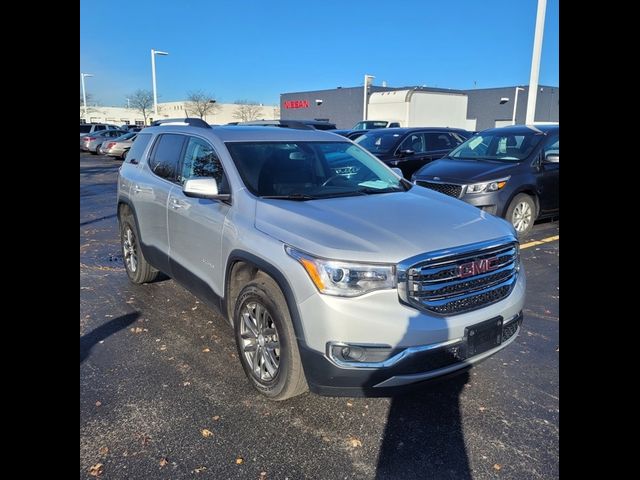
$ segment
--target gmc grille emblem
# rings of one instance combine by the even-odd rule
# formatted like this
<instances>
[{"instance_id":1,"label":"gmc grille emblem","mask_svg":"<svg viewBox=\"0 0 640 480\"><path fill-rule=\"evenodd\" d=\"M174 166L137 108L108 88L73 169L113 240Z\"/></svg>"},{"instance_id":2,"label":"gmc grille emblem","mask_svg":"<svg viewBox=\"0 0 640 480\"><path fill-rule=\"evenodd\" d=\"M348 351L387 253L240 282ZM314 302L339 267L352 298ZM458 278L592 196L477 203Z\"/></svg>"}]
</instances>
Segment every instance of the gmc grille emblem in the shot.
<instances>
[{"instance_id":1,"label":"gmc grille emblem","mask_svg":"<svg viewBox=\"0 0 640 480\"><path fill-rule=\"evenodd\" d=\"M498 257L493 257L486 259L482 259L466 263L458 266L458 274L459 278L464 278L488 272L494 270L498 268Z\"/></svg>"}]
</instances>

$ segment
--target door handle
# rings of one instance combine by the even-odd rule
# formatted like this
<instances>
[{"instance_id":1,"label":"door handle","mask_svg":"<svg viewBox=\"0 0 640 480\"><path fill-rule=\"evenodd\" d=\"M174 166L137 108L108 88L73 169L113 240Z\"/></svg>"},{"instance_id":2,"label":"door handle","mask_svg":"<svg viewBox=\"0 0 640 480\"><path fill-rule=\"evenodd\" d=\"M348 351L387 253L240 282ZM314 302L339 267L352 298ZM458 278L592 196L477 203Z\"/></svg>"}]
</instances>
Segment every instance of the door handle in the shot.
<instances>
[{"instance_id":1,"label":"door handle","mask_svg":"<svg viewBox=\"0 0 640 480\"><path fill-rule=\"evenodd\" d=\"M179 209L183 207L184 206L183 202L182 202L175 198L172 198L171 203L171 208L174 209Z\"/></svg>"},{"instance_id":2,"label":"door handle","mask_svg":"<svg viewBox=\"0 0 640 480\"><path fill-rule=\"evenodd\" d=\"M134 184L134 191L135 193L139 193L143 190L139 187L140 186L136 184L135 186Z\"/></svg>"}]
</instances>

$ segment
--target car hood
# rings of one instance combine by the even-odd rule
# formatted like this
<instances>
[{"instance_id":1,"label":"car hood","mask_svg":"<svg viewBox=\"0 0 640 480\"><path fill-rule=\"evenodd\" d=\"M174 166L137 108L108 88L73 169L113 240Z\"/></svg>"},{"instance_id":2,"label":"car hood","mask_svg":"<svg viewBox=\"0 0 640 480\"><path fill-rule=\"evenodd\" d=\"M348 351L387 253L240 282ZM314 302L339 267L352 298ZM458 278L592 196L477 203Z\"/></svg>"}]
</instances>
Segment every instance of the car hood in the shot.
<instances>
[{"instance_id":1,"label":"car hood","mask_svg":"<svg viewBox=\"0 0 640 480\"><path fill-rule=\"evenodd\" d=\"M519 162L510 163L479 160L460 160L447 158L434 161L426 165L415 174L415 179L431 180L438 176L438 180L446 182L450 181L464 184L471 183L478 181L493 180L510 175L512 170Z\"/></svg>"},{"instance_id":2,"label":"car hood","mask_svg":"<svg viewBox=\"0 0 640 480\"><path fill-rule=\"evenodd\" d=\"M454 198L424 188L413 188L407 192L303 201L268 199L257 199L255 225L257 229L285 243L314 255L338 260L394 263L422 253L494 239L512 234L513 230L508 223Z\"/></svg>"}]
</instances>

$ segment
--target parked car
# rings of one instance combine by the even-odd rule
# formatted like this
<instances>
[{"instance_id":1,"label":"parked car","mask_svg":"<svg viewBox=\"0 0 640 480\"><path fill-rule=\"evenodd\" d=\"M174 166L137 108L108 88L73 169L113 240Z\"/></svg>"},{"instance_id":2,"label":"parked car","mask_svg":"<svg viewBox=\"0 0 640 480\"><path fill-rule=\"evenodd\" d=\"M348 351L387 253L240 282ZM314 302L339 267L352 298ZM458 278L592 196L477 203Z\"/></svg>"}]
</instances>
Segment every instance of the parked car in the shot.
<instances>
[{"instance_id":1,"label":"parked car","mask_svg":"<svg viewBox=\"0 0 640 480\"><path fill-rule=\"evenodd\" d=\"M128 132L118 129L112 129L108 130L104 130L88 135L80 136L80 150L87 151L96 154L98 153L98 149L103 142L110 139L114 139L123 135Z\"/></svg>"},{"instance_id":2,"label":"parked car","mask_svg":"<svg viewBox=\"0 0 640 480\"><path fill-rule=\"evenodd\" d=\"M279 120L258 120L238 123L238 125L251 126L272 126L288 128L304 128L304 126L318 130L335 130L336 125L328 121L308 120L291 120L281 119Z\"/></svg>"},{"instance_id":3,"label":"parked car","mask_svg":"<svg viewBox=\"0 0 640 480\"><path fill-rule=\"evenodd\" d=\"M358 130L371 130L381 128L396 128L400 127L400 123L396 121L376 120L365 120L357 122L352 128L351 131Z\"/></svg>"},{"instance_id":4,"label":"parked car","mask_svg":"<svg viewBox=\"0 0 640 480\"><path fill-rule=\"evenodd\" d=\"M135 133L141 131L143 127L135 125L129 125L125 124L120 127L119 128L126 131Z\"/></svg>"},{"instance_id":5,"label":"parked car","mask_svg":"<svg viewBox=\"0 0 640 480\"><path fill-rule=\"evenodd\" d=\"M331 133L336 133L346 137L352 140L354 140L363 134L373 129L384 128L396 128L401 126L399 122L382 121L378 120L368 120L366 121L361 121L356 123L352 129L346 130L337 130Z\"/></svg>"},{"instance_id":6,"label":"parked car","mask_svg":"<svg viewBox=\"0 0 640 480\"><path fill-rule=\"evenodd\" d=\"M540 125L536 126L510 126L485 130L475 135L454 150L444 158L427 165L415 173L413 181L417 184L463 200L487 212L508 219L521 237L528 234L537 218L559 215L559 125Z\"/></svg>"},{"instance_id":7,"label":"parked car","mask_svg":"<svg viewBox=\"0 0 640 480\"><path fill-rule=\"evenodd\" d=\"M388 128L371 130L357 137L354 141L375 155L389 166L400 168L405 178L409 179L414 172L427 163L444 156L471 136L467 130L447 128L425 127L423 128Z\"/></svg>"},{"instance_id":8,"label":"parked car","mask_svg":"<svg viewBox=\"0 0 640 480\"><path fill-rule=\"evenodd\" d=\"M80 125L80 136L87 135L99 132L104 130L111 129L117 129L118 127L110 124L96 123L80 124Z\"/></svg>"},{"instance_id":9,"label":"parked car","mask_svg":"<svg viewBox=\"0 0 640 480\"><path fill-rule=\"evenodd\" d=\"M124 159L127 152L130 148L138 133L130 132L111 140L104 141L100 147L98 153L122 159Z\"/></svg>"},{"instance_id":10,"label":"parked car","mask_svg":"<svg viewBox=\"0 0 640 480\"><path fill-rule=\"evenodd\" d=\"M526 284L524 270L520 268L518 242L511 224L450 197L414 185L400 177L359 145L328 132L306 129L227 126L212 128L202 121L202 125L164 125L140 131L118 174L117 208L125 272L135 285L154 281L162 271L220 312L231 325L239 360L252 386L272 400L283 400L308 390L327 395L391 394L402 387L463 370L493 355L515 340L521 326ZM335 172L345 165L358 166L349 176Z\"/></svg>"}]
</instances>

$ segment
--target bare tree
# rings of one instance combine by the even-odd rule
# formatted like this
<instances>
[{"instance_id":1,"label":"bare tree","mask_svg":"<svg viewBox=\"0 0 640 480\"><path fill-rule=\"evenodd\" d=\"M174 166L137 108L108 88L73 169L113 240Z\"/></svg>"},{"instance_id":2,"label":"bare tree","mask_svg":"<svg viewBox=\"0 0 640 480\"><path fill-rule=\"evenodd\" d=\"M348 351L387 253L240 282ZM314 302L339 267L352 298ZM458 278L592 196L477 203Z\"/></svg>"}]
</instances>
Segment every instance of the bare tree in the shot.
<instances>
[{"instance_id":1,"label":"bare tree","mask_svg":"<svg viewBox=\"0 0 640 480\"><path fill-rule=\"evenodd\" d=\"M130 107L139 112L143 115L145 126L147 123L147 117L151 114L153 107L153 95L151 91L145 90L140 89L129 95Z\"/></svg>"},{"instance_id":2,"label":"bare tree","mask_svg":"<svg viewBox=\"0 0 640 480\"><path fill-rule=\"evenodd\" d=\"M236 110L233 115L234 118L238 119L243 122L255 120L258 118L262 110L262 106L260 106L257 102L253 101L245 100L238 100L234 103L237 105Z\"/></svg>"},{"instance_id":3,"label":"bare tree","mask_svg":"<svg viewBox=\"0 0 640 480\"><path fill-rule=\"evenodd\" d=\"M208 94L201 90L188 92L187 101L185 104L185 108L188 114L196 115L202 119L207 115L213 115L220 110L221 107L216 102L214 95Z\"/></svg>"}]
</instances>

